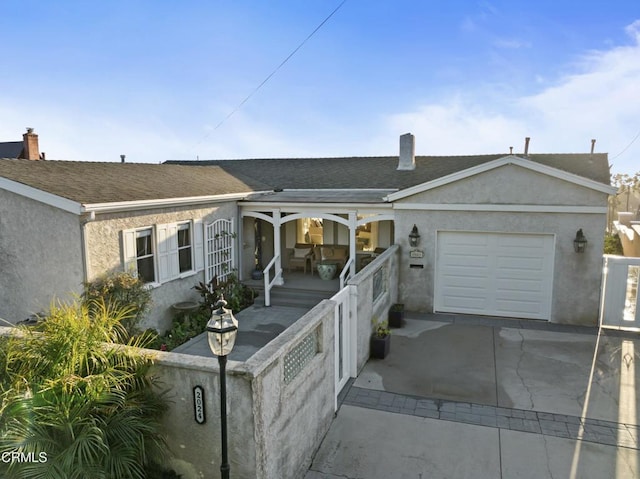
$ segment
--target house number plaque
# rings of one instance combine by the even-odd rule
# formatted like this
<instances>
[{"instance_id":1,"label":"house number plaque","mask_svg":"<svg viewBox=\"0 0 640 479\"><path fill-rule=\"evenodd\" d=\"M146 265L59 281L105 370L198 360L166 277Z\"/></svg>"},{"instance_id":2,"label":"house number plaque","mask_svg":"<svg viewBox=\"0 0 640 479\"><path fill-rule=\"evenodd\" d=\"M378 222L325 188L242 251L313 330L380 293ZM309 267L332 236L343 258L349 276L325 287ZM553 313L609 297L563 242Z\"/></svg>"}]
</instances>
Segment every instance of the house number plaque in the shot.
<instances>
[{"instance_id":1,"label":"house number plaque","mask_svg":"<svg viewBox=\"0 0 640 479\"><path fill-rule=\"evenodd\" d=\"M204 390L201 386L197 385L193 389L194 414L195 420L198 424L204 424L206 421L205 407L204 398Z\"/></svg>"},{"instance_id":2,"label":"house number plaque","mask_svg":"<svg viewBox=\"0 0 640 479\"><path fill-rule=\"evenodd\" d=\"M420 250L413 250L411 251L410 252L410 258L423 258L424 256L424 252Z\"/></svg>"}]
</instances>

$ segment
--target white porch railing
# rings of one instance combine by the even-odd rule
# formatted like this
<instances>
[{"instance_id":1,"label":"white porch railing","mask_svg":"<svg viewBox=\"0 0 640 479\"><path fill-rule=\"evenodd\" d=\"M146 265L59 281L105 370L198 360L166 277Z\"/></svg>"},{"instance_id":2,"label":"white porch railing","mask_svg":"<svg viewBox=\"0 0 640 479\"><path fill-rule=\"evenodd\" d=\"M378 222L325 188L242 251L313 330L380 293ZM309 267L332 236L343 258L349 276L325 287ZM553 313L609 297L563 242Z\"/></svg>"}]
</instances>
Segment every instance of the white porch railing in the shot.
<instances>
[{"instance_id":1,"label":"white porch railing","mask_svg":"<svg viewBox=\"0 0 640 479\"><path fill-rule=\"evenodd\" d=\"M636 330L640 330L640 308L638 307L640 274L640 258L604 255L604 275L601 314L601 323L602 327Z\"/></svg>"},{"instance_id":2,"label":"white porch railing","mask_svg":"<svg viewBox=\"0 0 640 479\"><path fill-rule=\"evenodd\" d=\"M350 257L340 274L339 278L340 280L340 290L342 290L345 286L345 285L348 280L352 275L352 265L354 261L353 257Z\"/></svg>"},{"instance_id":3,"label":"white porch railing","mask_svg":"<svg viewBox=\"0 0 640 479\"><path fill-rule=\"evenodd\" d=\"M274 271L274 277L272 281L270 281L270 271L276 264L279 258L279 255L276 255L269 263L266 267L263 272L264 278L264 291L265 297L264 301L266 306L270 306L270 292L272 287L278 280L282 274L282 270L278 271Z\"/></svg>"}]
</instances>

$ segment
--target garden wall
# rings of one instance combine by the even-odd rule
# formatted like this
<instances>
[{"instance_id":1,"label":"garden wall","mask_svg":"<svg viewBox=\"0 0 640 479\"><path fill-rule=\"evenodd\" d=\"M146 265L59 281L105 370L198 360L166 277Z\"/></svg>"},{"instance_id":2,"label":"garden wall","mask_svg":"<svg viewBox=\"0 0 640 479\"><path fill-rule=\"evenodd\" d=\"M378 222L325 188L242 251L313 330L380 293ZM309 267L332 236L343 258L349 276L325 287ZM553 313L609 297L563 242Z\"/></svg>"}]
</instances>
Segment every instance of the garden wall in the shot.
<instances>
[{"instance_id":1,"label":"garden wall","mask_svg":"<svg viewBox=\"0 0 640 479\"><path fill-rule=\"evenodd\" d=\"M393 245L380 255L371 263L364 268L348 281L348 285L355 286L356 290L354 297L356 301L357 333L357 370L360 371L369 358L369 341L372 330L372 321L386 321L389 307L397 301L398 293L399 245Z\"/></svg>"},{"instance_id":2,"label":"garden wall","mask_svg":"<svg viewBox=\"0 0 640 479\"><path fill-rule=\"evenodd\" d=\"M292 478L302 477L310 465L312 457L329 427L334 414L334 354L333 339L334 303L328 299L318 305L244 363L230 360L227 365L227 397L229 459L232 477L249 479ZM171 466L186 479L209 477L215 477L219 474L221 445L220 436L219 370L217 359L192 356L175 353L157 353L154 371L171 390L169 394L172 402L164 421L170 448L175 456ZM201 386L204 392L204 408L206 422L199 424L195 421L194 386Z\"/></svg>"}]
</instances>

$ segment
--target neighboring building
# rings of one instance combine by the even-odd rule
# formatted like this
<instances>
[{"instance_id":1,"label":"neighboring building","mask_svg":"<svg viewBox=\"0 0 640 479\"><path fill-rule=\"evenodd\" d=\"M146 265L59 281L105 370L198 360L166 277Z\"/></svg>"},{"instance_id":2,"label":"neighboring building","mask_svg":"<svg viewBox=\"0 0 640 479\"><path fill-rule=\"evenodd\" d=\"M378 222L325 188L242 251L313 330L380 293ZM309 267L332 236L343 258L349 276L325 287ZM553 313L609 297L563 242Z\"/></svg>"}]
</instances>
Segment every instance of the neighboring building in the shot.
<instances>
[{"instance_id":1,"label":"neighboring building","mask_svg":"<svg viewBox=\"0 0 640 479\"><path fill-rule=\"evenodd\" d=\"M33 128L27 128L27 132L23 136L23 141L4 142L0 142L0 159L22 159L35 160L44 159L44 153L40 154L39 150L38 135L33 132Z\"/></svg>"},{"instance_id":2,"label":"neighboring building","mask_svg":"<svg viewBox=\"0 0 640 479\"><path fill-rule=\"evenodd\" d=\"M397 243L401 248L399 300L412 310L491 315L593 325L597 324L608 194L616 192L609 184L607 154L523 154L442 157L415 156L413 135L402 135L399 156L302 159L267 159L176 162L160 165L103 163L0 161L0 255L9 272L0 279L0 316L13 321L46 307L49 296L77 290L84 279L133 266L154 285L155 315L152 323L162 329L168 325L168 306L191 295L194 282L234 268L243 280L259 265L262 269L271 263L271 277L285 283L289 254L300 244L322 243L328 249L347 248L350 260L345 263L352 274L380 250ZM585 253L574 252L574 240L580 228L589 241ZM417 246L409 246L409 235L415 224L420 236ZM193 238L190 253L180 252L185 237ZM225 226L211 225L214 220L230 221Z\"/></svg>"}]
</instances>

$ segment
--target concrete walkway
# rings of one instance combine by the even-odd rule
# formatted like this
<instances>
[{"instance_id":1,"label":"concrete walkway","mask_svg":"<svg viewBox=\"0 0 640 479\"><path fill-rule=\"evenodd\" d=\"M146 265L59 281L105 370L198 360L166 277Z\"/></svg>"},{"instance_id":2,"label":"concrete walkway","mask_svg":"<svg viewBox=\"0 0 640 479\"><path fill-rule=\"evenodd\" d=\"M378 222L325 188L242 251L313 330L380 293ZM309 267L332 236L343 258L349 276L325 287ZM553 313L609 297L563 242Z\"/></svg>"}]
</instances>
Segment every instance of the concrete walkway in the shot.
<instances>
[{"instance_id":1,"label":"concrete walkway","mask_svg":"<svg viewBox=\"0 0 640 479\"><path fill-rule=\"evenodd\" d=\"M640 477L637 411L640 405L636 384L640 384L640 367L635 368L635 360L640 357L639 335L597 330L593 328L569 327L541 322L433 315L409 314L405 327L393 331L391 354L383 360L371 360L343 392L339 411L313 462L305 479L336 478L386 479L391 478L528 478L615 479Z\"/></svg>"}]
</instances>

